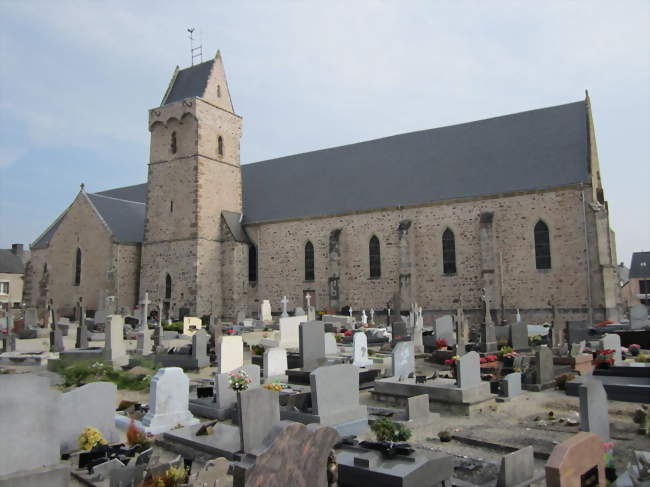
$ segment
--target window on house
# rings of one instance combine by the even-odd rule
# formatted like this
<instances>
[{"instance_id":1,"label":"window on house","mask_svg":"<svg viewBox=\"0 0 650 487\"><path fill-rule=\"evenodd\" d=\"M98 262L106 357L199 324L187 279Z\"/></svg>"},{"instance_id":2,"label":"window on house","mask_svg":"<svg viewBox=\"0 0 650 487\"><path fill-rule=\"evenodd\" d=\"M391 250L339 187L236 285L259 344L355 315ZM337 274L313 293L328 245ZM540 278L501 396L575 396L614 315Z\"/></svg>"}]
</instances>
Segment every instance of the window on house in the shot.
<instances>
[{"instance_id":1,"label":"window on house","mask_svg":"<svg viewBox=\"0 0 650 487\"><path fill-rule=\"evenodd\" d=\"M536 261L536 269L551 269L551 262L550 243L548 226L540 219L536 224L534 228L535 255Z\"/></svg>"},{"instance_id":2,"label":"window on house","mask_svg":"<svg viewBox=\"0 0 650 487\"><path fill-rule=\"evenodd\" d=\"M9 295L10 286L8 285L10 284L9 281L0 281L0 295Z\"/></svg>"},{"instance_id":3,"label":"window on house","mask_svg":"<svg viewBox=\"0 0 650 487\"><path fill-rule=\"evenodd\" d=\"M443 258L443 273L448 275L452 274L456 274L457 270L456 265L455 244L455 240L454 233L450 229L446 229L442 236Z\"/></svg>"},{"instance_id":4,"label":"window on house","mask_svg":"<svg viewBox=\"0 0 650 487\"><path fill-rule=\"evenodd\" d=\"M314 264L314 248L312 242L308 241L305 246L305 254L304 258L305 262L305 281L313 281L315 277Z\"/></svg>"},{"instance_id":5,"label":"window on house","mask_svg":"<svg viewBox=\"0 0 650 487\"><path fill-rule=\"evenodd\" d=\"M380 244L379 240L375 235L370 239L369 246L369 269L371 278L381 278L381 267Z\"/></svg>"},{"instance_id":6,"label":"window on house","mask_svg":"<svg viewBox=\"0 0 650 487\"><path fill-rule=\"evenodd\" d=\"M166 276L165 283L165 298L167 299L171 299L172 287L172 281L171 277L168 273Z\"/></svg>"},{"instance_id":7,"label":"window on house","mask_svg":"<svg viewBox=\"0 0 650 487\"><path fill-rule=\"evenodd\" d=\"M172 132L171 136L170 147L171 153L174 154L177 152L177 141L176 132Z\"/></svg>"},{"instance_id":8,"label":"window on house","mask_svg":"<svg viewBox=\"0 0 650 487\"><path fill-rule=\"evenodd\" d=\"M248 278L249 282L257 282L257 250L254 245L250 245L249 248L248 272Z\"/></svg>"},{"instance_id":9,"label":"window on house","mask_svg":"<svg viewBox=\"0 0 650 487\"><path fill-rule=\"evenodd\" d=\"M82 253L80 248L79 247L76 252L75 263L75 268L74 283L75 287L80 285L81 277Z\"/></svg>"},{"instance_id":10,"label":"window on house","mask_svg":"<svg viewBox=\"0 0 650 487\"><path fill-rule=\"evenodd\" d=\"M224 153L223 140L222 136L219 136L218 139L218 155L223 156Z\"/></svg>"},{"instance_id":11,"label":"window on house","mask_svg":"<svg viewBox=\"0 0 650 487\"><path fill-rule=\"evenodd\" d=\"M172 199L170 202L170 213L173 213L174 209L174 203Z\"/></svg>"},{"instance_id":12,"label":"window on house","mask_svg":"<svg viewBox=\"0 0 650 487\"><path fill-rule=\"evenodd\" d=\"M639 293L642 294L650 294L650 280L640 280L639 283Z\"/></svg>"}]
</instances>

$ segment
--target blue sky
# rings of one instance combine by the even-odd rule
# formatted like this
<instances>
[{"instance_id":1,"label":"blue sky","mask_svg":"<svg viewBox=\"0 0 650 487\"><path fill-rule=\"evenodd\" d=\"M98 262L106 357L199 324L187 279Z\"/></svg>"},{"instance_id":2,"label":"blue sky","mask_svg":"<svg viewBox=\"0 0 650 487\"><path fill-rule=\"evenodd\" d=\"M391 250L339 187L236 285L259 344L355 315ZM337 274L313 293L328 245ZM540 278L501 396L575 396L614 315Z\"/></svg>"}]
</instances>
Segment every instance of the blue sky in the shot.
<instances>
[{"instance_id":1,"label":"blue sky","mask_svg":"<svg viewBox=\"0 0 650 487\"><path fill-rule=\"evenodd\" d=\"M159 105L174 67L189 65L188 26L201 30L205 60L221 49L236 111L243 116L242 163L247 163L299 152L581 100L587 88L591 96L603 179L617 241L619 261L629 263L632 251L650 250L650 190L649 1L626 0L621 2L399 1L220 1L198 2L146 1L131 2L0 0L0 249L14 242L31 243L74 198L82 181L91 192L145 181L148 156L147 110Z\"/></svg>"}]
</instances>

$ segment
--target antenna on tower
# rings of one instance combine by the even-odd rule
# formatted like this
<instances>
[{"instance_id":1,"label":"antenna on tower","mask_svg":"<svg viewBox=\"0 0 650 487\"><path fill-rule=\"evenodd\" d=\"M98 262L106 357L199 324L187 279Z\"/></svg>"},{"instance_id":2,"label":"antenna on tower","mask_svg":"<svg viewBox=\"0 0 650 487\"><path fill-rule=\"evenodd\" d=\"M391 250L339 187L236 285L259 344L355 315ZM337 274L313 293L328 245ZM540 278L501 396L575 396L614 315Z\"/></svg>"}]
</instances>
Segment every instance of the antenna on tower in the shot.
<instances>
[{"instance_id":1,"label":"antenna on tower","mask_svg":"<svg viewBox=\"0 0 650 487\"><path fill-rule=\"evenodd\" d=\"M202 36L200 32L199 45L195 47L194 44L195 39L193 35L195 28L188 28L190 42L191 52L191 64L193 67L195 58L199 58L201 63L203 62L202 53Z\"/></svg>"}]
</instances>

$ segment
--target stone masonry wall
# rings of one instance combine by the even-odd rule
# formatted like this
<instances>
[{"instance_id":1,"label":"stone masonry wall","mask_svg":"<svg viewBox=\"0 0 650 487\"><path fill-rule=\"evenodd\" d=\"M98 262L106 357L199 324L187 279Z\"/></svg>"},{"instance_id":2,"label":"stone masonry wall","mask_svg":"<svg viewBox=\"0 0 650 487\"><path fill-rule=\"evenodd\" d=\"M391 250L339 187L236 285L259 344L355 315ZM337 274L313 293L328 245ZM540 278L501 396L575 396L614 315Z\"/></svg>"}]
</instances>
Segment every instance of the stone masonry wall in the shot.
<instances>
[{"instance_id":1,"label":"stone masonry wall","mask_svg":"<svg viewBox=\"0 0 650 487\"><path fill-rule=\"evenodd\" d=\"M340 239L341 259L340 306L350 305L356 310L363 308L383 309L398 289L399 250L397 229L401 220L411 219L415 240L415 274L418 303L427 311L428 320L454 309L460 296L467 310L480 308L481 270L479 232L479 214L493 211L497 250L501 253L505 318L512 321L518 307L525 319L537 321L551 319L549 300L555 299L564 319L586 319L587 296L584 230L580 192L575 188L440 204L422 207L372 212L342 216L252 225L247 226L247 232L258 248L258 284L250 289L249 308L256 310L261 299L270 299L274 310L279 311L279 298L286 293L291 301L290 307L301 304L303 289L316 289L319 310L328 306L328 252L330 231L342 227ZM548 270L536 270L535 262L533 227L540 218L548 225L550 232L552 268ZM455 234L457 274L449 276L442 273L442 233L449 227ZM382 275L380 279L369 279L368 243L372 235L377 235L381 244ZM304 246L309 239L313 243L315 252L315 282L304 282ZM602 299L593 303L598 308L604 305Z\"/></svg>"}]
</instances>

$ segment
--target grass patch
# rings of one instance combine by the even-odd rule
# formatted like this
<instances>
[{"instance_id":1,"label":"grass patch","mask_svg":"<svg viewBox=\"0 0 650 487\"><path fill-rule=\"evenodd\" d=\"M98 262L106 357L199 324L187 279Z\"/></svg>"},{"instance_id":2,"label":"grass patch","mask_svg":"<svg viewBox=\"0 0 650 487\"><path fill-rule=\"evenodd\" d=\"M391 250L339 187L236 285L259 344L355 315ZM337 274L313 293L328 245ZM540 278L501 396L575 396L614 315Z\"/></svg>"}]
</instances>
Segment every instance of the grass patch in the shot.
<instances>
[{"instance_id":1,"label":"grass patch","mask_svg":"<svg viewBox=\"0 0 650 487\"><path fill-rule=\"evenodd\" d=\"M167 324L168 323L163 323L162 328L163 326L163 330L168 331L174 331L180 333L182 333L183 329L183 321L178 321Z\"/></svg>"},{"instance_id":2,"label":"grass patch","mask_svg":"<svg viewBox=\"0 0 650 487\"><path fill-rule=\"evenodd\" d=\"M142 359L145 363L139 365L153 369L152 373L143 376L141 375L137 376L120 369L116 370L109 364L99 361L81 361L67 362L62 360L58 361L55 367L55 372L61 375L64 381L63 385L65 388L81 386L88 383L102 381L111 382L116 384L117 388L138 391L148 390L152 377L156 370L153 360L149 359ZM152 361L150 368L148 361Z\"/></svg>"}]
</instances>

